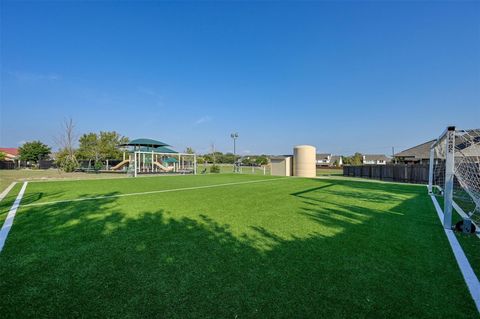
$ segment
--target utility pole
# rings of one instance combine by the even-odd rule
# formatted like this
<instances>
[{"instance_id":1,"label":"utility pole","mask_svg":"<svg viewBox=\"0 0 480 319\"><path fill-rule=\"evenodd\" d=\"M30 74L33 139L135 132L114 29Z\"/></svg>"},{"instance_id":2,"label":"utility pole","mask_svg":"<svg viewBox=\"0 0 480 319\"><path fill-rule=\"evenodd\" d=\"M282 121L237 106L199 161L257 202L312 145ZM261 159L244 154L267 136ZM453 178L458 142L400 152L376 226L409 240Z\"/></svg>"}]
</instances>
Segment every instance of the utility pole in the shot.
<instances>
[{"instance_id":1,"label":"utility pole","mask_svg":"<svg viewBox=\"0 0 480 319\"><path fill-rule=\"evenodd\" d=\"M236 159L236 140L238 137L238 132L237 134L236 132L231 134L231 138L233 139L233 143L234 149L233 148L234 160L234 172L237 172Z\"/></svg>"},{"instance_id":2,"label":"utility pole","mask_svg":"<svg viewBox=\"0 0 480 319\"><path fill-rule=\"evenodd\" d=\"M215 167L216 163L215 150L215 144L213 142L211 143L212 155L213 164Z\"/></svg>"}]
</instances>

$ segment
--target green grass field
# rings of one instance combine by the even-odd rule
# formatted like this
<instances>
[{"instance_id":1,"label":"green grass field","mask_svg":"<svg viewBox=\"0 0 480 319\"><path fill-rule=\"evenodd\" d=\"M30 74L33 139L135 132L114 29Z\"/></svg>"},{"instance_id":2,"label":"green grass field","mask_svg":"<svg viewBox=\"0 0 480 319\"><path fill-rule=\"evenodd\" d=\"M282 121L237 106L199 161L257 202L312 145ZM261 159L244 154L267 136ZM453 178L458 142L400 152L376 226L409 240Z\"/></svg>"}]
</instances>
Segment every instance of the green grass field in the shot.
<instances>
[{"instance_id":1,"label":"green grass field","mask_svg":"<svg viewBox=\"0 0 480 319\"><path fill-rule=\"evenodd\" d=\"M316 173L317 176L343 176L343 169L341 168L320 168L322 169L317 168Z\"/></svg>"},{"instance_id":2,"label":"green grass field","mask_svg":"<svg viewBox=\"0 0 480 319\"><path fill-rule=\"evenodd\" d=\"M80 172L76 172L66 173L60 170L54 169L24 169L6 170L2 169L0 172L0 193L11 183L15 181L24 181L47 180L89 179L112 178L120 178L127 176L124 174L113 173L89 174Z\"/></svg>"},{"instance_id":3,"label":"green grass field","mask_svg":"<svg viewBox=\"0 0 480 319\"><path fill-rule=\"evenodd\" d=\"M29 184L4 249L0 254L0 313L2 318L46 317L60 318L84 317L247 318L302 318L306 317L347 318L474 318L477 313L424 186L332 179L281 178L259 175L218 174L190 176L169 176L131 179L34 182ZM1 205L2 221L16 194L11 194ZM151 192L130 196L125 194Z\"/></svg>"}]
</instances>

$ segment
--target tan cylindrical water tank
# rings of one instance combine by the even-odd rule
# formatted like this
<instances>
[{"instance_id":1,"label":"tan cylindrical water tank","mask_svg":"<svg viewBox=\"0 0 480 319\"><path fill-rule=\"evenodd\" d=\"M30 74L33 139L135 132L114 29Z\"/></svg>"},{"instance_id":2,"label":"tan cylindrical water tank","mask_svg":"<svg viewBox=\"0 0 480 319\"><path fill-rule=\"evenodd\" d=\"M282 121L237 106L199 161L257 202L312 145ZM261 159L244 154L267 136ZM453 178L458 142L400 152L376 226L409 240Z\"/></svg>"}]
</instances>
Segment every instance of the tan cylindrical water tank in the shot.
<instances>
[{"instance_id":1,"label":"tan cylindrical water tank","mask_svg":"<svg viewBox=\"0 0 480 319\"><path fill-rule=\"evenodd\" d=\"M307 177L316 177L316 150L315 146L305 145L294 146L294 176Z\"/></svg>"}]
</instances>

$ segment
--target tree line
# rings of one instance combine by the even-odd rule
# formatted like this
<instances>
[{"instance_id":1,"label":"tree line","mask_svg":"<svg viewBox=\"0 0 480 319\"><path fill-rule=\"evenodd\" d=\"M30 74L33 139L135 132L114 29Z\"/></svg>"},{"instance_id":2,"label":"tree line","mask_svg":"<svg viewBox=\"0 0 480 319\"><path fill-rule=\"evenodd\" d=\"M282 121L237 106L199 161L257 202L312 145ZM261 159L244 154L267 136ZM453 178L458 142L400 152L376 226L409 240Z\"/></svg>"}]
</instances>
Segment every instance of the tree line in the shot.
<instances>
[{"instance_id":1,"label":"tree line","mask_svg":"<svg viewBox=\"0 0 480 319\"><path fill-rule=\"evenodd\" d=\"M85 133L77 139L74 122L70 119L62 122L62 130L60 135L54 139L59 149L56 153L52 153L52 148L38 140L30 141L23 144L19 149L19 156L20 160L36 164L41 160L45 160L54 159L58 167L67 172L73 171L80 166L79 162L86 161L95 168L100 168L105 160L119 160L123 159L123 149L119 148L118 145L129 143L129 138L120 134L115 131L101 131L97 133L93 132ZM232 164L239 161L243 165L264 165L268 164L268 157L265 155L254 155L246 157L240 157L228 152L226 153L217 151L198 156L196 161L200 164L206 163L219 164ZM196 153L191 147L186 147L185 153ZM0 154L0 161L2 158L2 154Z\"/></svg>"},{"instance_id":2,"label":"tree line","mask_svg":"<svg viewBox=\"0 0 480 319\"><path fill-rule=\"evenodd\" d=\"M89 161L96 167L100 166L104 160L117 160L122 159L123 153L118 147L119 144L129 143L129 139L114 131L101 131L97 133L93 132L82 134L78 140L74 130L75 126L71 119L64 122L62 126L62 132L56 139L56 143L59 148L58 152L52 154L52 148L38 140L27 142L19 147L19 157L21 161L31 162L35 164L42 160L54 159L57 165L62 169L67 172L73 171L79 167L79 161ZM78 147L74 146L78 143Z\"/></svg>"},{"instance_id":3,"label":"tree line","mask_svg":"<svg viewBox=\"0 0 480 319\"><path fill-rule=\"evenodd\" d=\"M208 163L215 164L234 164L235 162L240 163L243 165L264 165L268 164L268 155L257 155L245 156L241 157L230 152L224 153L217 151L214 152L205 154L197 157L197 162L200 164Z\"/></svg>"}]
</instances>

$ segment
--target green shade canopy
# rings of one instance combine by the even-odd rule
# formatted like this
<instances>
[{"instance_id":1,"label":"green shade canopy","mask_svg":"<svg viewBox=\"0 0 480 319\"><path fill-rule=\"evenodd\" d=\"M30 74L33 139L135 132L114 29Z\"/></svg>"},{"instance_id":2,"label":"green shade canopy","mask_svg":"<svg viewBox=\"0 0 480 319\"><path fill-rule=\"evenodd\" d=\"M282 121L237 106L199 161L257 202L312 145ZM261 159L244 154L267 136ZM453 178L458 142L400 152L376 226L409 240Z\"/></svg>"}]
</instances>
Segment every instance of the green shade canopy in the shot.
<instances>
[{"instance_id":1,"label":"green shade canopy","mask_svg":"<svg viewBox=\"0 0 480 319\"><path fill-rule=\"evenodd\" d=\"M171 154L179 153L169 148L161 146L162 147L148 147L144 146L139 148L139 151L146 152L153 152L151 151L158 153L173 153Z\"/></svg>"},{"instance_id":2,"label":"green shade canopy","mask_svg":"<svg viewBox=\"0 0 480 319\"><path fill-rule=\"evenodd\" d=\"M178 152L166 147L157 147L155 150L160 153L178 153Z\"/></svg>"},{"instance_id":3,"label":"green shade canopy","mask_svg":"<svg viewBox=\"0 0 480 319\"><path fill-rule=\"evenodd\" d=\"M143 138L139 138L141 139L136 139L129 142L130 143L121 144L118 146L143 146L154 147L171 146L167 144L160 141L155 140L151 139Z\"/></svg>"},{"instance_id":4,"label":"green shade canopy","mask_svg":"<svg viewBox=\"0 0 480 319\"><path fill-rule=\"evenodd\" d=\"M178 160L174 158L170 157L166 159L162 162L169 163L174 163L178 162Z\"/></svg>"}]
</instances>

